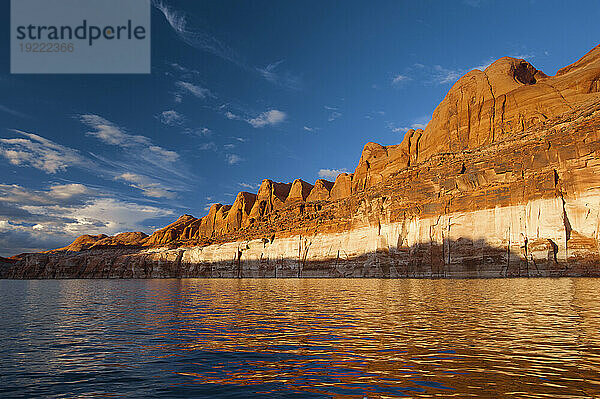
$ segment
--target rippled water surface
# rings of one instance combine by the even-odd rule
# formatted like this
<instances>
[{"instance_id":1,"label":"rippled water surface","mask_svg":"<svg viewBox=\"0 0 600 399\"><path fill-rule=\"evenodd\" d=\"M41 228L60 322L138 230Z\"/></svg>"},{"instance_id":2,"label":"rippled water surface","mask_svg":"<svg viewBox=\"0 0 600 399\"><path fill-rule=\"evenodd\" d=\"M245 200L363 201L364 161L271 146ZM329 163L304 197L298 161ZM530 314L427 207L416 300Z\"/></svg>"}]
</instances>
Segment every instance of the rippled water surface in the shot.
<instances>
[{"instance_id":1,"label":"rippled water surface","mask_svg":"<svg viewBox=\"0 0 600 399\"><path fill-rule=\"evenodd\" d=\"M600 397L600 279L561 279L453 280L112 280L0 281L1 316L0 333L0 395L6 397L105 397L109 396L154 397L480 397L585 398Z\"/></svg>"}]
</instances>

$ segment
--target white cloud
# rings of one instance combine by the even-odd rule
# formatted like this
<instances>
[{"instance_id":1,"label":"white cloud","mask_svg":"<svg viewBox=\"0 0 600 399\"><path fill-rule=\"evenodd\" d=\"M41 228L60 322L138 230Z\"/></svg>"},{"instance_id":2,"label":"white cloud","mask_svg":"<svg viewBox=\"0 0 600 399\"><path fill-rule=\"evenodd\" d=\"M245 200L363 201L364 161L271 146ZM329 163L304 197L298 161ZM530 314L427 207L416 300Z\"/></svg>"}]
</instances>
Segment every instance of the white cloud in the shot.
<instances>
[{"instance_id":1,"label":"white cloud","mask_svg":"<svg viewBox=\"0 0 600 399\"><path fill-rule=\"evenodd\" d=\"M162 13L169 24L182 41L191 46L199 50L204 51L219 57L232 63L244 70L250 70L255 71L261 75L264 79L272 83L296 90L300 88L300 78L288 72L276 72L275 70L284 60L272 63L263 68L254 67L248 64L234 49L214 35L210 34L205 21L195 19L193 15L186 13L185 11L176 9L162 0L153 0L151 4ZM184 70L188 69L174 63L173 68Z\"/></svg>"},{"instance_id":2,"label":"white cloud","mask_svg":"<svg viewBox=\"0 0 600 399\"><path fill-rule=\"evenodd\" d=\"M218 203L212 202L207 204L206 204L204 208L204 211L207 212L209 211L213 204L214 205Z\"/></svg>"},{"instance_id":3,"label":"white cloud","mask_svg":"<svg viewBox=\"0 0 600 399\"><path fill-rule=\"evenodd\" d=\"M124 181L121 177L124 173L130 173L144 177L144 182L138 182L138 187L145 195L157 198L167 198L174 197L175 192L187 190L196 179L194 175L189 172L185 164L180 161L179 153L164 148L156 144L148 137L130 134L123 128L97 115L87 114L80 116L80 121L91 128L87 135L94 137L107 144L117 146L117 151L111 151L110 159L97 154L89 154L106 166L104 172L114 179Z\"/></svg>"},{"instance_id":4,"label":"white cloud","mask_svg":"<svg viewBox=\"0 0 600 399\"><path fill-rule=\"evenodd\" d=\"M211 136L212 132L209 128L203 127L199 127L201 128L187 128L183 129L184 133L200 137L206 137Z\"/></svg>"},{"instance_id":5,"label":"white cloud","mask_svg":"<svg viewBox=\"0 0 600 399\"><path fill-rule=\"evenodd\" d=\"M335 111L331 113L330 114L328 117L328 121L330 122L334 121L342 116L342 113Z\"/></svg>"},{"instance_id":6,"label":"white cloud","mask_svg":"<svg viewBox=\"0 0 600 399\"><path fill-rule=\"evenodd\" d=\"M132 150L137 155L154 164L167 163L172 163L178 160L179 156L176 152L168 150L154 144L149 138L139 135L132 135L125 132L124 129L97 115L91 114L80 115L80 121L95 130L87 132L88 135L94 137L107 144L113 145Z\"/></svg>"},{"instance_id":7,"label":"white cloud","mask_svg":"<svg viewBox=\"0 0 600 399\"><path fill-rule=\"evenodd\" d=\"M233 165L243 161L243 158L236 154L227 154L226 157L227 163L231 165Z\"/></svg>"},{"instance_id":8,"label":"white cloud","mask_svg":"<svg viewBox=\"0 0 600 399\"><path fill-rule=\"evenodd\" d=\"M490 62L485 62L472 68L472 70L477 70L484 71L490 66L493 61L488 61Z\"/></svg>"},{"instance_id":9,"label":"white cloud","mask_svg":"<svg viewBox=\"0 0 600 399\"><path fill-rule=\"evenodd\" d=\"M225 111L225 116L227 119L234 120L239 120L241 119L238 115L231 113L233 112L228 111L226 113Z\"/></svg>"},{"instance_id":10,"label":"white cloud","mask_svg":"<svg viewBox=\"0 0 600 399\"><path fill-rule=\"evenodd\" d=\"M149 228L143 223L147 220L174 215L171 210L120 200L81 184L54 184L44 190L33 190L17 185L0 185L0 255L6 256L24 252L40 251L65 246L80 234L106 234L111 235L124 231L143 231Z\"/></svg>"},{"instance_id":11,"label":"white cloud","mask_svg":"<svg viewBox=\"0 0 600 399\"><path fill-rule=\"evenodd\" d=\"M392 122L387 122L386 124L387 128L396 133L405 133L411 129L425 129L427 124L430 119L430 116L424 115L413 120L412 123L403 126L399 126Z\"/></svg>"},{"instance_id":12,"label":"white cloud","mask_svg":"<svg viewBox=\"0 0 600 399\"><path fill-rule=\"evenodd\" d=\"M187 44L199 50L208 52L233 63L241 67L245 67L245 65L240 59L233 49L202 28L205 24L194 20L192 16L183 11L174 9L161 0L153 0L152 5L161 11L177 35Z\"/></svg>"},{"instance_id":13,"label":"white cloud","mask_svg":"<svg viewBox=\"0 0 600 399\"><path fill-rule=\"evenodd\" d=\"M260 186L260 184L253 184L242 182L240 183L238 183L238 185L244 188L251 190L255 190L259 188Z\"/></svg>"},{"instance_id":14,"label":"white cloud","mask_svg":"<svg viewBox=\"0 0 600 399\"><path fill-rule=\"evenodd\" d=\"M273 109L262 113L255 118L249 119L246 121L255 128L263 127L269 125L276 125L283 122L287 117L286 113L275 109Z\"/></svg>"},{"instance_id":15,"label":"white cloud","mask_svg":"<svg viewBox=\"0 0 600 399\"><path fill-rule=\"evenodd\" d=\"M63 146L38 135L17 130L11 130L27 138L0 139L0 155L7 159L12 164L18 166L27 166L36 168L50 174L65 171L68 167L85 165L85 160L77 151L71 148Z\"/></svg>"},{"instance_id":16,"label":"white cloud","mask_svg":"<svg viewBox=\"0 0 600 399\"><path fill-rule=\"evenodd\" d=\"M194 84L184 81L177 81L175 84L178 88L196 97L203 99L207 97L212 96L210 90Z\"/></svg>"},{"instance_id":17,"label":"white cloud","mask_svg":"<svg viewBox=\"0 0 600 399\"><path fill-rule=\"evenodd\" d=\"M22 118L29 118L29 116L25 114L12 109L7 107L3 105L0 105L0 111Z\"/></svg>"},{"instance_id":18,"label":"white cloud","mask_svg":"<svg viewBox=\"0 0 600 399\"><path fill-rule=\"evenodd\" d=\"M201 73L197 70L186 67L181 65L177 63L171 63L170 66L177 71L186 74L197 75Z\"/></svg>"},{"instance_id":19,"label":"white cloud","mask_svg":"<svg viewBox=\"0 0 600 399\"><path fill-rule=\"evenodd\" d=\"M170 199L175 198L176 194L168 188L163 187L160 183L154 182L146 176L139 175L134 173L127 172L120 175L115 178L115 180L122 180L130 184L131 187L141 190L143 194L148 197L157 198L165 198Z\"/></svg>"},{"instance_id":20,"label":"white cloud","mask_svg":"<svg viewBox=\"0 0 600 399\"><path fill-rule=\"evenodd\" d=\"M318 177L331 180L335 180L339 174L346 173L348 169L342 168L344 169L320 169L318 172Z\"/></svg>"},{"instance_id":21,"label":"white cloud","mask_svg":"<svg viewBox=\"0 0 600 399\"><path fill-rule=\"evenodd\" d=\"M400 74L397 74L397 75L393 77L392 82L393 85L397 86L401 84L403 82L410 80L410 79L408 76Z\"/></svg>"},{"instance_id":22,"label":"white cloud","mask_svg":"<svg viewBox=\"0 0 600 399\"><path fill-rule=\"evenodd\" d=\"M257 71L268 81L272 83L292 89L296 90L300 90L300 77L295 76L288 72L277 73L276 70L285 60L281 60L270 64L263 68L257 68Z\"/></svg>"},{"instance_id":23,"label":"white cloud","mask_svg":"<svg viewBox=\"0 0 600 399\"><path fill-rule=\"evenodd\" d=\"M0 203L11 203L19 205L50 205L58 202L64 205L80 203L83 198L97 192L89 188L82 184L54 184L50 186L48 190L34 190L26 189L18 185L10 185L0 184Z\"/></svg>"},{"instance_id":24,"label":"white cloud","mask_svg":"<svg viewBox=\"0 0 600 399\"><path fill-rule=\"evenodd\" d=\"M88 195L94 192L82 184L72 184L56 184L51 186L50 189L49 195L54 198L63 200L68 199L79 196Z\"/></svg>"},{"instance_id":25,"label":"white cloud","mask_svg":"<svg viewBox=\"0 0 600 399\"><path fill-rule=\"evenodd\" d=\"M164 124L170 126L174 126L183 124L185 120L184 116L174 110L166 110L168 111L163 111L159 116L159 120Z\"/></svg>"},{"instance_id":26,"label":"white cloud","mask_svg":"<svg viewBox=\"0 0 600 399\"><path fill-rule=\"evenodd\" d=\"M115 125L109 121L97 115L91 114L83 114L79 116L81 122L93 128L95 130L87 132L88 135L96 138L107 144L119 146L131 147L140 144L147 145L151 142L147 137L136 135L131 135L124 132L123 129Z\"/></svg>"},{"instance_id":27,"label":"white cloud","mask_svg":"<svg viewBox=\"0 0 600 399\"><path fill-rule=\"evenodd\" d=\"M454 83L464 74L462 70L454 70L445 68L439 65L434 65L433 68L434 73L433 78L437 83L442 84Z\"/></svg>"},{"instance_id":28,"label":"white cloud","mask_svg":"<svg viewBox=\"0 0 600 399\"><path fill-rule=\"evenodd\" d=\"M217 145L213 142L207 142L209 143L204 143L199 146L199 149L202 150L207 151L205 150L212 151L216 151L218 150Z\"/></svg>"}]
</instances>

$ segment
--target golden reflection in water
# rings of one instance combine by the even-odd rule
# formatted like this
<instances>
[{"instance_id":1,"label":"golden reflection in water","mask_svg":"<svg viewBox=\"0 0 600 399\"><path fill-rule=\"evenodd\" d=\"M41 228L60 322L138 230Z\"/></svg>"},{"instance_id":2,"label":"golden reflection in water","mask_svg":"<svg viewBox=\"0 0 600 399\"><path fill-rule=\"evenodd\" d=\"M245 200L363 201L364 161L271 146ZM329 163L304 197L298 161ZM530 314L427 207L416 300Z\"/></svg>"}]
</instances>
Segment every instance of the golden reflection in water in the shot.
<instances>
[{"instance_id":1,"label":"golden reflection in water","mask_svg":"<svg viewBox=\"0 0 600 399\"><path fill-rule=\"evenodd\" d=\"M147 328L172 327L161 331L156 344L146 348L168 356L190 356L192 366L171 371L182 378L181 384L255 385L259 394L286 391L312 393L340 397L435 397L475 397L588 398L600 394L600 279L565 278L560 279L448 280L339 280L332 279L270 280L174 280L151 283L144 299L154 304L146 309ZM201 354L210 354L212 360L209 369Z\"/></svg>"}]
</instances>

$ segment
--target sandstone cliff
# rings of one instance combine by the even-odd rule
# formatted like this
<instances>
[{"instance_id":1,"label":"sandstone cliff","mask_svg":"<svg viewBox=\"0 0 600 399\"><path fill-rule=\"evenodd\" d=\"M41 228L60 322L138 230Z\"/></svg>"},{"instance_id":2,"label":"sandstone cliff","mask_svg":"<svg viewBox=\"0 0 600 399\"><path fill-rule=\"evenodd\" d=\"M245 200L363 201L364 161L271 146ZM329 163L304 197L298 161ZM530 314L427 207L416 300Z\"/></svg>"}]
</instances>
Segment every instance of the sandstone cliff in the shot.
<instances>
[{"instance_id":1,"label":"sandstone cliff","mask_svg":"<svg viewBox=\"0 0 600 399\"><path fill-rule=\"evenodd\" d=\"M339 174L334 183L318 179L314 185L298 179L289 184L263 180L257 194L240 192L232 205L214 204L202 219L186 215L148 237L142 233L125 233L115 236L81 236L67 247L42 254L25 254L13 259L0 259L0 271L4 277L20 278L101 277L287 277L296 276L467 277L600 275L600 46L550 77L524 60L504 57L482 71L472 70L456 82L434 112L426 128L408 131L399 145L366 144L354 173Z\"/></svg>"}]
</instances>

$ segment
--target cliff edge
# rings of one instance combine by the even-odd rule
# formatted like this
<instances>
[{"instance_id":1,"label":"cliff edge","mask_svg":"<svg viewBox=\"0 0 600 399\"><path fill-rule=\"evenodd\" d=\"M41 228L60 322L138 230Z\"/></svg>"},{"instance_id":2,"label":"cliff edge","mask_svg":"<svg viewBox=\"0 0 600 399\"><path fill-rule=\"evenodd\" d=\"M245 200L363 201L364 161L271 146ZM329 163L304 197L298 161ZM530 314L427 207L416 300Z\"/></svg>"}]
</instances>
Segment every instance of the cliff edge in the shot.
<instances>
[{"instance_id":1,"label":"cliff edge","mask_svg":"<svg viewBox=\"0 0 600 399\"><path fill-rule=\"evenodd\" d=\"M40 254L25 254L0 261L0 274L10 278L117 277L290 277L294 276L349 277L479 277L573 275L600 275L600 118L600 45L576 62L558 71L555 76L548 76L523 59L503 57L482 71L472 70L457 81L434 112L425 129L409 130L399 145L365 144L355 172L340 174L335 181L317 180L314 185L298 179L289 184L264 179L257 193L240 192L232 205L213 204L206 216L197 218L187 214L149 236L141 232L79 237L67 247Z\"/></svg>"}]
</instances>

